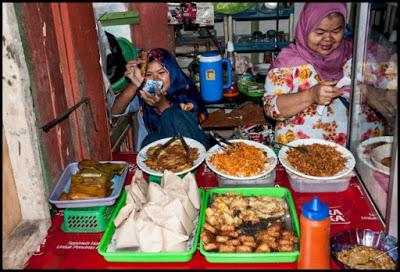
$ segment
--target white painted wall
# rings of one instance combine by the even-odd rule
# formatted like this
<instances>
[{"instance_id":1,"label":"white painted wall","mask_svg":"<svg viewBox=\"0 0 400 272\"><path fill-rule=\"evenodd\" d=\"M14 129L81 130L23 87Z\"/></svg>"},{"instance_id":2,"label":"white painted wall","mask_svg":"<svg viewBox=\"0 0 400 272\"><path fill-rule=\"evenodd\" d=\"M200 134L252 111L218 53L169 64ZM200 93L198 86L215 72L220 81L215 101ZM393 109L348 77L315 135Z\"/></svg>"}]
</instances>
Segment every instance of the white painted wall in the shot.
<instances>
[{"instance_id":1,"label":"white painted wall","mask_svg":"<svg viewBox=\"0 0 400 272\"><path fill-rule=\"evenodd\" d=\"M49 207L47 199L45 195L44 177L41 168L39 151L38 126L33 109L33 102L30 89L30 80L20 37L17 21L12 3L3 4L3 51L3 61L2 65L3 71L2 83L3 111L3 123L8 146L15 180L23 218L28 220L49 218Z\"/></svg>"}]
</instances>

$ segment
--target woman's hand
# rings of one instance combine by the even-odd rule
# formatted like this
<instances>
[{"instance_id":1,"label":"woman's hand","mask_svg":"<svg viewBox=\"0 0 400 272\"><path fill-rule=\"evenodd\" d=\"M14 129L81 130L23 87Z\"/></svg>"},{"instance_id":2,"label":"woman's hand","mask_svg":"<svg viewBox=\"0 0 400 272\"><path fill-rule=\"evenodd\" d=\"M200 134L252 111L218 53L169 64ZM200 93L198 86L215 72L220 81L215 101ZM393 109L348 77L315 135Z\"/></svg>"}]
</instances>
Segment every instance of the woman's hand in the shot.
<instances>
[{"instance_id":1,"label":"woman's hand","mask_svg":"<svg viewBox=\"0 0 400 272\"><path fill-rule=\"evenodd\" d=\"M334 87L337 83L339 81L335 80L337 81L324 81L317 85L316 85L311 88L311 97L313 102L318 105L327 105L331 103L333 99L337 97L342 95L342 91L338 88Z\"/></svg>"},{"instance_id":2,"label":"woman's hand","mask_svg":"<svg viewBox=\"0 0 400 272\"><path fill-rule=\"evenodd\" d=\"M126 71L124 75L129 78L136 89L137 89L140 87L144 80L144 78L141 74L139 66L139 64L141 64L145 62L144 60L131 60L133 61L129 61L126 65Z\"/></svg>"},{"instance_id":3,"label":"woman's hand","mask_svg":"<svg viewBox=\"0 0 400 272\"><path fill-rule=\"evenodd\" d=\"M165 96L167 94L164 92L155 87L157 94L158 95L154 95L150 93L146 90L140 90L140 93L142 98L145 102L151 106L156 107L162 112L166 109L170 107L171 105L170 103Z\"/></svg>"}]
</instances>

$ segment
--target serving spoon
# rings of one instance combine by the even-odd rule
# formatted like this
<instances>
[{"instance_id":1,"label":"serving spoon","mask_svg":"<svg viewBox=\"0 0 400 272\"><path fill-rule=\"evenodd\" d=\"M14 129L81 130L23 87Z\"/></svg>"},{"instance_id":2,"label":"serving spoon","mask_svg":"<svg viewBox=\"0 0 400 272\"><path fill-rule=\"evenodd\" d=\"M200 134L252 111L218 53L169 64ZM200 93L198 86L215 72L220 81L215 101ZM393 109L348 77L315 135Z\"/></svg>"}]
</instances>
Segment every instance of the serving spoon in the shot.
<instances>
[{"instance_id":1,"label":"serving spoon","mask_svg":"<svg viewBox=\"0 0 400 272\"><path fill-rule=\"evenodd\" d=\"M389 252L393 250L398 248L398 246L396 246L384 252L379 254L371 259L370 259L371 261L379 258Z\"/></svg>"}]
</instances>

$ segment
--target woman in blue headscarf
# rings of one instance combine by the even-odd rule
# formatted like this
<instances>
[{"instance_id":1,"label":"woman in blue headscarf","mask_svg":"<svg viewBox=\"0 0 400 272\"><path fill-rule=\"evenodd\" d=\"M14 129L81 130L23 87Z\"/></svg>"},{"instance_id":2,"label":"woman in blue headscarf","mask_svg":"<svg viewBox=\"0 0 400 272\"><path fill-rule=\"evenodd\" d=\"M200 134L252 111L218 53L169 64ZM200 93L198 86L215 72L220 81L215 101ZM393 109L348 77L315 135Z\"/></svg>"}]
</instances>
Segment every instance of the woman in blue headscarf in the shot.
<instances>
[{"instance_id":1,"label":"woman in blue headscarf","mask_svg":"<svg viewBox=\"0 0 400 272\"><path fill-rule=\"evenodd\" d=\"M113 116L117 116L139 111L138 118L139 125L137 150L146 145L157 140L168 137L174 137L179 133L183 136L197 140L207 148L209 147L208 137L200 128L199 123L208 117L207 111L201 99L200 93L192 80L185 75L177 63L175 58L171 53L164 49L160 48L149 50L147 60L138 60L130 61L126 66L126 71L125 76L129 78L132 82L117 96L112 100L112 112ZM156 81L162 82L162 88L155 88L155 93L150 93L145 87L147 82ZM147 62L147 68L144 76L141 75L139 64Z\"/></svg>"}]
</instances>

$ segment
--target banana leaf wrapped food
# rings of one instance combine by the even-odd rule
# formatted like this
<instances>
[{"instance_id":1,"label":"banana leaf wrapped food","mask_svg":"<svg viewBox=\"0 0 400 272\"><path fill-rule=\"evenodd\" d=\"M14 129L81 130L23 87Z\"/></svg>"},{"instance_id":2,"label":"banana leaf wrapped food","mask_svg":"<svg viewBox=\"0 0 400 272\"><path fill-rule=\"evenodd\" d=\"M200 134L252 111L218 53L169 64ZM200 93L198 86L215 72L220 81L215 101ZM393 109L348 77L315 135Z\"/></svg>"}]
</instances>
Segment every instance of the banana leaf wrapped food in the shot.
<instances>
[{"instance_id":1,"label":"banana leaf wrapped food","mask_svg":"<svg viewBox=\"0 0 400 272\"><path fill-rule=\"evenodd\" d=\"M121 175L126 164L101 163L93 160L83 160L78 163L79 171L75 174L71 176L71 182L69 192L60 194L59 200L79 200L93 198L104 198L109 196L112 192L112 188L113 184L112 179L115 175Z\"/></svg>"}]
</instances>

